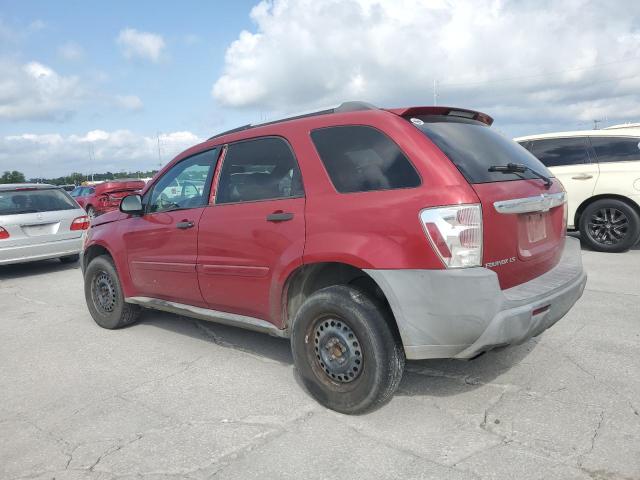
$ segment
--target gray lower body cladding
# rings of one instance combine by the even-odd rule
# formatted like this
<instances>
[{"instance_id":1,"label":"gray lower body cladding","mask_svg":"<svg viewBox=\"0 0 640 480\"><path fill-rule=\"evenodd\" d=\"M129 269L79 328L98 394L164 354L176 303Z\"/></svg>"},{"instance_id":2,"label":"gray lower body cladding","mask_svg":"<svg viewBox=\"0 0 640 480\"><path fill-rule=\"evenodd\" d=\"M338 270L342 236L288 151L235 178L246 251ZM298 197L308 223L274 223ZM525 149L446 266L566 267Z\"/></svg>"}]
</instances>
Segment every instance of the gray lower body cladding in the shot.
<instances>
[{"instance_id":1,"label":"gray lower body cladding","mask_svg":"<svg viewBox=\"0 0 640 480\"><path fill-rule=\"evenodd\" d=\"M401 335L407 359L452 358L468 359L495 347L521 343L541 333L562 318L582 295L587 278L582 266L580 245L578 240L567 237L562 258L555 267L529 282L501 291L496 273L483 267L454 270L367 270L368 274L378 283L389 301Z\"/></svg>"}]
</instances>

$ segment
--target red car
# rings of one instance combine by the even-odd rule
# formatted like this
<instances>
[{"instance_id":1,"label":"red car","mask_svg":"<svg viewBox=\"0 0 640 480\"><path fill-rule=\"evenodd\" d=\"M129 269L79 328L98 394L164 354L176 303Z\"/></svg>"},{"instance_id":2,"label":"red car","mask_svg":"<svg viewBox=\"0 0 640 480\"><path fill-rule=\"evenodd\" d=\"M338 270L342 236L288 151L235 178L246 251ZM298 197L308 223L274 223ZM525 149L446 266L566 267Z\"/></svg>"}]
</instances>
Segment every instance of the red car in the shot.
<instances>
[{"instance_id":1,"label":"red car","mask_svg":"<svg viewBox=\"0 0 640 480\"><path fill-rule=\"evenodd\" d=\"M84 208L90 218L100 215L118 208L121 199L130 193L142 190L146 184L143 180L121 179L108 181L92 186L81 186L77 187L71 192L71 196Z\"/></svg>"},{"instance_id":2,"label":"red car","mask_svg":"<svg viewBox=\"0 0 640 480\"><path fill-rule=\"evenodd\" d=\"M361 413L375 408L391 398L402 376L405 359L451 358L471 359L493 348L520 343L543 332L564 316L580 297L586 282L578 240L566 237L566 196L562 186L537 159L521 146L490 129L492 118L480 112L446 107L412 107L387 110L352 101L330 110L225 132L191 148L172 160L140 194L124 197L119 210L97 218L88 232L82 262L88 311L101 327L115 329L135 322L143 306L290 338L296 366L305 387L321 404L343 413Z\"/></svg>"}]
</instances>

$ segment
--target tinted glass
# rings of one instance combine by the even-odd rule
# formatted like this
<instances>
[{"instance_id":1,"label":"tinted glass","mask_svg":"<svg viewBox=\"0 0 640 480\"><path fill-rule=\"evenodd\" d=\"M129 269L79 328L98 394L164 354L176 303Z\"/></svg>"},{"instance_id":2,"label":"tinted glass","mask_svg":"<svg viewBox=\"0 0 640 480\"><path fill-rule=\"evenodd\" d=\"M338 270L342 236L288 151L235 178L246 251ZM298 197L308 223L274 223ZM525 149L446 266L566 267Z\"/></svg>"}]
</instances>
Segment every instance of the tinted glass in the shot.
<instances>
[{"instance_id":1,"label":"tinted glass","mask_svg":"<svg viewBox=\"0 0 640 480\"><path fill-rule=\"evenodd\" d=\"M531 153L514 141L498 133L485 124L471 120L457 119L450 118L445 121L438 117L419 117L425 123L416 125L430 140L434 142L453 163L470 183L482 183L539 178L530 172L514 173L490 172L489 167L494 166L505 166L509 163L522 164L546 176L553 176Z\"/></svg>"},{"instance_id":2,"label":"tinted glass","mask_svg":"<svg viewBox=\"0 0 640 480\"><path fill-rule=\"evenodd\" d=\"M269 137L235 143L228 146L220 176L216 198L218 204L296 197L303 195L303 190L301 176L296 160L288 143L281 138Z\"/></svg>"},{"instance_id":3,"label":"tinted glass","mask_svg":"<svg viewBox=\"0 0 640 480\"><path fill-rule=\"evenodd\" d=\"M420 178L413 166L395 143L383 133L371 127L361 126L339 126L315 130L310 134L323 163L337 191L343 193L416 187L420 185Z\"/></svg>"},{"instance_id":4,"label":"tinted glass","mask_svg":"<svg viewBox=\"0 0 640 480\"><path fill-rule=\"evenodd\" d=\"M0 191L0 215L7 215L31 213L78 209L80 207L64 191L57 189L49 189L46 190Z\"/></svg>"},{"instance_id":5,"label":"tinted glass","mask_svg":"<svg viewBox=\"0 0 640 480\"><path fill-rule=\"evenodd\" d=\"M538 140L532 141L532 152L542 163L548 167L589 163L589 158L587 150L586 139L582 137L575 137L573 138L565 138Z\"/></svg>"},{"instance_id":6,"label":"tinted glass","mask_svg":"<svg viewBox=\"0 0 640 480\"><path fill-rule=\"evenodd\" d=\"M76 197L80 196L83 189L82 187L76 187L72 190L70 194L72 197Z\"/></svg>"},{"instance_id":7,"label":"tinted glass","mask_svg":"<svg viewBox=\"0 0 640 480\"><path fill-rule=\"evenodd\" d=\"M597 156L598 162L609 162L632 161L640 160L640 138L636 137L635 138L603 137L591 137L591 144Z\"/></svg>"},{"instance_id":8,"label":"tinted glass","mask_svg":"<svg viewBox=\"0 0 640 480\"><path fill-rule=\"evenodd\" d=\"M200 207L208 204L211 178L217 159L218 150L214 149L193 156L176 164L158 180L151 193L147 211L152 212L157 212Z\"/></svg>"}]
</instances>

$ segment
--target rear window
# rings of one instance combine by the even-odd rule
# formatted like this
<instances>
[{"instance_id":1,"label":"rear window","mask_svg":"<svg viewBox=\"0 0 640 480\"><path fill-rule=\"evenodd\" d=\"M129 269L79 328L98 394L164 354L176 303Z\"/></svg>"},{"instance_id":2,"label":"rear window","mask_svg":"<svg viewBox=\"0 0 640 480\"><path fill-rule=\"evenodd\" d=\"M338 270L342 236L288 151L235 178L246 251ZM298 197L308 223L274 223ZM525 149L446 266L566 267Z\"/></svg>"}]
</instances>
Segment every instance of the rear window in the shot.
<instances>
[{"instance_id":1,"label":"rear window","mask_svg":"<svg viewBox=\"0 0 640 480\"><path fill-rule=\"evenodd\" d=\"M532 141L532 152L545 166L550 167L573 165L588 163L590 160L587 148L586 137L568 137L563 138L536 140Z\"/></svg>"},{"instance_id":2,"label":"rear window","mask_svg":"<svg viewBox=\"0 0 640 480\"><path fill-rule=\"evenodd\" d=\"M515 163L524 165L546 176L553 176L542 163L523 147L514 141L503 136L483 123L471 120L434 117L426 116L412 119L412 123L440 148L443 152L455 165L469 183L483 183L525 179L537 179L535 175L528 171L521 173L512 173L490 172L489 167L494 166L505 166L509 163Z\"/></svg>"},{"instance_id":3,"label":"rear window","mask_svg":"<svg viewBox=\"0 0 640 480\"><path fill-rule=\"evenodd\" d=\"M591 137L591 143L597 157L599 163L609 162L634 161L640 160L640 138L636 137L628 137L624 138L616 137Z\"/></svg>"},{"instance_id":4,"label":"rear window","mask_svg":"<svg viewBox=\"0 0 640 480\"><path fill-rule=\"evenodd\" d=\"M337 126L315 130L310 134L323 163L337 191L341 193L347 193L406 188L412 188L420 185L420 178L414 167L396 144L382 132L374 128L365 126Z\"/></svg>"},{"instance_id":5,"label":"rear window","mask_svg":"<svg viewBox=\"0 0 640 480\"><path fill-rule=\"evenodd\" d=\"M32 213L67 210L78 209L78 206L66 193L59 189L36 189L32 190L0 191L0 215L8 215Z\"/></svg>"}]
</instances>

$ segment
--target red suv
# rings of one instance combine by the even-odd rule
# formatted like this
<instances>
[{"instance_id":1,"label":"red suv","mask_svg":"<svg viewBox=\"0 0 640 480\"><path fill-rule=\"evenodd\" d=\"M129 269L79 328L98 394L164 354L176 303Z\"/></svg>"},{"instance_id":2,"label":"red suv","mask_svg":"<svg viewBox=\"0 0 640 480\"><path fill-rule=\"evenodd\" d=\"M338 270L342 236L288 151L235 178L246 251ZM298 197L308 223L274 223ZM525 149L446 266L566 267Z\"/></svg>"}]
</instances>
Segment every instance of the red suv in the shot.
<instances>
[{"instance_id":1,"label":"red suv","mask_svg":"<svg viewBox=\"0 0 640 480\"><path fill-rule=\"evenodd\" d=\"M586 282L578 240L566 237L566 196L561 184L523 147L491 130L492 118L476 111L443 107L417 107L386 110L351 101L336 108L226 132L183 152L158 173L141 194L124 197L119 210L97 218L88 232L83 257L86 302L97 324L110 330L133 323L143 308L157 309L290 338L297 371L311 395L327 407L345 413L359 413L373 409L391 398L401 379L405 359L457 358L467 360L495 347L521 343L547 329L564 316L582 294Z\"/></svg>"}]
</instances>

